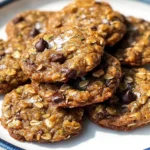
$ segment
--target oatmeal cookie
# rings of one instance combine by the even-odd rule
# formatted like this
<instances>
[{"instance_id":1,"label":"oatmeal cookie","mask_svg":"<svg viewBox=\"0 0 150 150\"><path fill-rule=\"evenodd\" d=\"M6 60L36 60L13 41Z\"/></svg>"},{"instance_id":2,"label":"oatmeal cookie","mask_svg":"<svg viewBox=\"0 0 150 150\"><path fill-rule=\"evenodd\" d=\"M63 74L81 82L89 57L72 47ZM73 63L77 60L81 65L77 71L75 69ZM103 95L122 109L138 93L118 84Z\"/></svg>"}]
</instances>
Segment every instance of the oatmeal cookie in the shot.
<instances>
[{"instance_id":1,"label":"oatmeal cookie","mask_svg":"<svg viewBox=\"0 0 150 150\"><path fill-rule=\"evenodd\" d=\"M150 71L147 70L143 68L136 68L128 69L124 68L123 71L124 75L119 87L114 97L111 98L107 101L103 103L92 105L88 107L87 108L88 115L91 120L97 124L103 127L105 127L117 130L124 130L124 131L136 129L138 127L143 126L149 123L150 123L150 108L149 110L150 102Z\"/></svg>"},{"instance_id":2,"label":"oatmeal cookie","mask_svg":"<svg viewBox=\"0 0 150 150\"><path fill-rule=\"evenodd\" d=\"M82 127L81 123L82 121L83 114L83 110L82 108L70 109L58 108L50 103L41 98L40 96L36 94L36 93L30 84L28 84L24 86L21 86L11 92L5 96L2 107L2 116L1 121L2 125L6 128L11 136L16 139L22 141L27 141L50 142L54 142L68 139L71 137L79 134Z\"/></svg>"},{"instance_id":3,"label":"oatmeal cookie","mask_svg":"<svg viewBox=\"0 0 150 150\"><path fill-rule=\"evenodd\" d=\"M90 72L85 76L81 78L77 78L76 80L69 80L66 84L62 84L34 83L33 81L33 86L37 91L41 97L42 97L56 105L60 107L71 107L69 108L89 105L95 103L102 102L106 100L113 95L119 83L121 75L121 70L119 61L115 58L110 55L105 53L103 57L103 59L100 65L91 72Z\"/></svg>"},{"instance_id":4,"label":"oatmeal cookie","mask_svg":"<svg viewBox=\"0 0 150 150\"><path fill-rule=\"evenodd\" d=\"M26 75L23 73L21 68L19 64L20 59L22 51L23 48L24 50L24 45L16 42L17 43L10 41L12 40L6 41L0 40L0 94L4 94L10 91L15 88L19 85L24 83L28 79Z\"/></svg>"},{"instance_id":5,"label":"oatmeal cookie","mask_svg":"<svg viewBox=\"0 0 150 150\"><path fill-rule=\"evenodd\" d=\"M150 63L150 22L145 21L145 20L132 17L126 17L127 31L127 33L123 39L114 47L116 50L115 54L113 55L115 56L119 59L122 64L124 64L134 66L144 65L145 64ZM113 51L111 50L111 52L115 52Z\"/></svg>"},{"instance_id":6,"label":"oatmeal cookie","mask_svg":"<svg viewBox=\"0 0 150 150\"><path fill-rule=\"evenodd\" d=\"M21 65L24 72L26 74L32 79L38 82L65 82L69 79L73 79L84 75L88 72L94 68L100 63L104 48L105 43L103 39L102 38L98 38L95 36L88 36L85 31L84 33L78 30L77 28L73 27L67 27L62 29L55 32L48 32L40 35L33 39L24 52L22 58Z\"/></svg>"},{"instance_id":7,"label":"oatmeal cookie","mask_svg":"<svg viewBox=\"0 0 150 150\"><path fill-rule=\"evenodd\" d=\"M16 15L11 21L7 24L6 31L7 34L9 39L14 38L19 38L23 40L24 41L28 40L36 36L41 33L46 31L47 22L48 18L52 16L53 12L47 12L35 10L29 10Z\"/></svg>"},{"instance_id":8,"label":"oatmeal cookie","mask_svg":"<svg viewBox=\"0 0 150 150\"><path fill-rule=\"evenodd\" d=\"M124 17L120 14L112 9L110 5L104 2L96 2L92 0L91 2L87 1L87 0L82 1L78 0L73 3L67 6L61 11L56 13L49 19L48 28L51 29L56 29L65 26L75 26L79 28L81 30L87 30L89 35L93 34L98 33L98 36L103 37L106 41L109 46L115 45L118 41L122 38L126 31L126 27L124 23Z\"/></svg>"}]
</instances>

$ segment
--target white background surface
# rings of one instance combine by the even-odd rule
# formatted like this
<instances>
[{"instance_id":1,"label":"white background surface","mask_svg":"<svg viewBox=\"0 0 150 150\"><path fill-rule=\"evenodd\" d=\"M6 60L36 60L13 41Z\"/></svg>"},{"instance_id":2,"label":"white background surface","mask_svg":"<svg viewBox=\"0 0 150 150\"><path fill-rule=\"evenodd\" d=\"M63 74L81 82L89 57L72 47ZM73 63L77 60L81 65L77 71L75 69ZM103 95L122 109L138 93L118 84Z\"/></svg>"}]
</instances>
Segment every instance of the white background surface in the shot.
<instances>
[{"instance_id":1,"label":"white background surface","mask_svg":"<svg viewBox=\"0 0 150 150\"><path fill-rule=\"evenodd\" d=\"M47 150L55 149L60 150L65 150L69 149L74 150L110 150L110 149L115 150L141 150L150 147L150 125L143 128L141 128L131 132L120 132L114 131L107 129L101 128L96 125L85 119L83 130L81 135L75 138L65 141L57 143L49 144L26 143L22 143L15 140L10 137L5 129L1 126L0 127L0 138L1 138L9 142L28 150L34 150L38 149ZM17 13L26 10L31 9L54 10L58 10L60 9L67 4L69 0L22 0L11 4L1 9L0 10L0 37L6 39L5 30L5 24ZM126 15L132 15L136 17L140 17L145 19L150 20L150 6L140 3L135 2L130 0L108 0L112 5L114 9L115 9L121 12ZM1 96L0 99L0 107L1 107L3 96Z\"/></svg>"}]
</instances>

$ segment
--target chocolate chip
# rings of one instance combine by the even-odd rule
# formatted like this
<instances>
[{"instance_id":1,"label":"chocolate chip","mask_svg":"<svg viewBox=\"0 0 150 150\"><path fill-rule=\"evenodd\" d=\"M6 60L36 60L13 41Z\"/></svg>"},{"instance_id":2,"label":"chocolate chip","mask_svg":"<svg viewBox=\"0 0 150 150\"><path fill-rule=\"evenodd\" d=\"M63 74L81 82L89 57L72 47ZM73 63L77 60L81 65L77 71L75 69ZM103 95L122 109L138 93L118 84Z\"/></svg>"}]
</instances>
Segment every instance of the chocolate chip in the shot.
<instances>
[{"instance_id":1,"label":"chocolate chip","mask_svg":"<svg viewBox=\"0 0 150 150\"><path fill-rule=\"evenodd\" d=\"M129 90L128 90L124 92L121 99L122 100L124 104L128 104L135 100L136 100L136 95Z\"/></svg>"},{"instance_id":2,"label":"chocolate chip","mask_svg":"<svg viewBox=\"0 0 150 150\"><path fill-rule=\"evenodd\" d=\"M38 52L41 52L45 50L45 48L48 48L48 43L44 40L41 38L37 43L36 41L35 47Z\"/></svg>"},{"instance_id":3,"label":"chocolate chip","mask_svg":"<svg viewBox=\"0 0 150 150\"><path fill-rule=\"evenodd\" d=\"M63 69L62 72L65 73L66 73L66 77L68 78L75 79L77 76L77 71L72 69L71 70L67 69Z\"/></svg>"},{"instance_id":4,"label":"chocolate chip","mask_svg":"<svg viewBox=\"0 0 150 150\"><path fill-rule=\"evenodd\" d=\"M98 27L94 26L90 28L92 29L90 30L97 31L97 28Z\"/></svg>"},{"instance_id":5,"label":"chocolate chip","mask_svg":"<svg viewBox=\"0 0 150 150\"><path fill-rule=\"evenodd\" d=\"M16 24L25 20L24 19L23 17L17 17L13 19L13 23Z\"/></svg>"},{"instance_id":6,"label":"chocolate chip","mask_svg":"<svg viewBox=\"0 0 150 150\"><path fill-rule=\"evenodd\" d=\"M61 65L65 60L66 59L65 56L63 54L57 53L59 54L53 54L51 57L51 62L59 62Z\"/></svg>"},{"instance_id":7,"label":"chocolate chip","mask_svg":"<svg viewBox=\"0 0 150 150\"><path fill-rule=\"evenodd\" d=\"M52 101L55 103L59 103L63 101L64 101L64 97L61 93L57 93L53 95L55 96L52 97Z\"/></svg>"},{"instance_id":8,"label":"chocolate chip","mask_svg":"<svg viewBox=\"0 0 150 150\"><path fill-rule=\"evenodd\" d=\"M30 32L30 36L33 37L37 36L40 32L38 32L40 31L35 28L33 28Z\"/></svg>"}]
</instances>

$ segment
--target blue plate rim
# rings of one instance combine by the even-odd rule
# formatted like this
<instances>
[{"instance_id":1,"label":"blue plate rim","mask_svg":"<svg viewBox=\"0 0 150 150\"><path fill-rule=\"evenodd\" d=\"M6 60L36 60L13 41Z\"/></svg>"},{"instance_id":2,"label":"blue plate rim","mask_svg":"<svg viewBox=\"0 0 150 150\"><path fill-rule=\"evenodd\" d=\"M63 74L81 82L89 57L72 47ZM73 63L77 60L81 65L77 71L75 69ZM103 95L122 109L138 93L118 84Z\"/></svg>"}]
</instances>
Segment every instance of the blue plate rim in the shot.
<instances>
[{"instance_id":1,"label":"blue plate rim","mask_svg":"<svg viewBox=\"0 0 150 150\"><path fill-rule=\"evenodd\" d=\"M0 138L0 147L1 147L7 150L25 150L12 144L3 140Z\"/></svg>"},{"instance_id":2,"label":"blue plate rim","mask_svg":"<svg viewBox=\"0 0 150 150\"><path fill-rule=\"evenodd\" d=\"M0 2L0 8L1 8L17 0L4 0Z\"/></svg>"}]
</instances>

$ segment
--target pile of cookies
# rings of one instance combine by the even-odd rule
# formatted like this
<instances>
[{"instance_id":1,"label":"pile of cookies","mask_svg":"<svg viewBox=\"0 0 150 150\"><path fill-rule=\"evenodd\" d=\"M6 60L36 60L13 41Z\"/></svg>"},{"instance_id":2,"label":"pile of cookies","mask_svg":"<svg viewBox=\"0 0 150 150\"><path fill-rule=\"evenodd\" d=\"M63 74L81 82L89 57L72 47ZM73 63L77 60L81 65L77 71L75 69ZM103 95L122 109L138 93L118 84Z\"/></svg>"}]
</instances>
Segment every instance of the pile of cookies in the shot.
<instances>
[{"instance_id":1,"label":"pile of cookies","mask_svg":"<svg viewBox=\"0 0 150 150\"><path fill-rule=\"evenodd\" d=\"M17 15L7 24L6 31L8 37L8 41L0 40L0 94L6 94L3 101L1 123L8 131L11 136L16 139L22 141L54 142L68 139L73 136L78 135L81 131L83 118L85 114L95 123L100 126L117 130L131 130L149 123L150 119L150 71L140 66L150 63L150 23L142 19L131 17L127 17L113 10L111 6L104 2L96 2L93 0L77 0L57 12L43 12L36 10L27 11Z\"/></svg>"}]
</instances>

